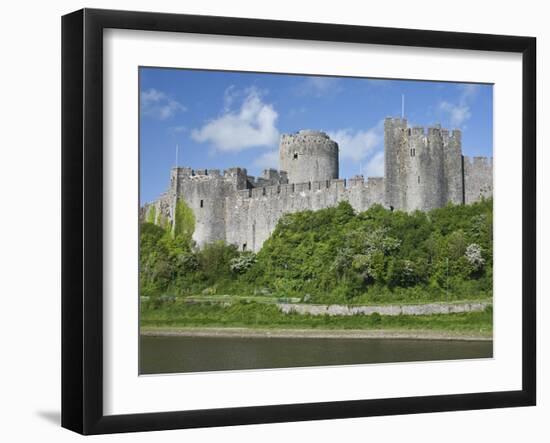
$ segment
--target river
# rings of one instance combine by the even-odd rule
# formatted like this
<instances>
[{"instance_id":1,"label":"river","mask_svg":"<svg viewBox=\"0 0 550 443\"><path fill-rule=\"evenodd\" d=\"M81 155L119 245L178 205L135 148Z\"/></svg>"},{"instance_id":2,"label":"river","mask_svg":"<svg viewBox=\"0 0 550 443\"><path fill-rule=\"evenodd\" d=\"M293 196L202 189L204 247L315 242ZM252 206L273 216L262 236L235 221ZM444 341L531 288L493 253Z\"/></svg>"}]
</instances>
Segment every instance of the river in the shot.
<instances>
[{"instance_id":1,"label":"river","mask_svg":"<svg viewBox=\"0 0 550 443\"><path fill-rule=\"evenodd\" d=\"M252 369L279 368L355 364L401 362L486 358L492 358L493 348L493 341L434 340L373 338L360 339L354 338L314 338L218 337L158 336L140 336L140 374L150 374Z\"/></svg>"}]
</instances>

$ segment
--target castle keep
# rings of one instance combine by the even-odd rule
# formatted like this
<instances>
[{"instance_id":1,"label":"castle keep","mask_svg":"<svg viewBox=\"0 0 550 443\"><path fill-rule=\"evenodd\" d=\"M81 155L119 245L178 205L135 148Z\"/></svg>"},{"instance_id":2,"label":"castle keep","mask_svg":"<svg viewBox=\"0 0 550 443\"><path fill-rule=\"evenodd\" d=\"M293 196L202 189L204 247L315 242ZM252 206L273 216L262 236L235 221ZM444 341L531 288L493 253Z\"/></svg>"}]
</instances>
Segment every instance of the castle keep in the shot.
<instances>
[{"instance_id":1,"label":"castle keep","mask_svg":"<svg viewBox=\"0 0 550 443\"><path fill-rule=\"evenodd\" d=\"M173 225L176 203L180 198L192 209L196 222L193 237L199 246L219 239L235 245L241 250L258 251L272 232L283 214L307 210L317 210L337 205L340 201L348 201L356 211L360 212L377 203L391 209L408 211L419 210L424 211L443 206L448 203L467 204L492 196L492 158L462 156L460 130L449 131L438 126L428 128L418 127L409 128L405 119L386 118L384 128L385 156L384 177L369 177L357 176L347 179L339 179L339 146L323 132L307 130L282 135L279 150L280 159L279 170L266 169L260 177L248 176L245 168L230 168L222 172L216 169L193 170L189 168L176 167L171 170L169 189L154 202L143 205L141 217L159 224L166 219Z\"/></svg>"}]
</instances>

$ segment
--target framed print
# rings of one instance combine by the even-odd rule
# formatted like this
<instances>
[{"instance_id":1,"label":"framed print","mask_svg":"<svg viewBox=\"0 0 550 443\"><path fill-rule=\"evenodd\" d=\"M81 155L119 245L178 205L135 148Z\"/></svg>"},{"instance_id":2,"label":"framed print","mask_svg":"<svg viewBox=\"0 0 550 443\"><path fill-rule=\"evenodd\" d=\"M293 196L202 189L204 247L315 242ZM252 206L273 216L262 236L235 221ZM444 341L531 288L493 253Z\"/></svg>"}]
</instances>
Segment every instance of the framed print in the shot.
<instances>
[{"instance_id":1,"label":"framed print","mask_svg":"<svg viewBox=\"0 0 550 443\"><path fill-rule=\"evenodd\" d=\"M83 434L93 434L535 405L536 398L535 285L536 229L535 221L536 43L534 38L217 17L84 9L62 17L62 187L62 426Z\"/></svg>"}]
</instances>

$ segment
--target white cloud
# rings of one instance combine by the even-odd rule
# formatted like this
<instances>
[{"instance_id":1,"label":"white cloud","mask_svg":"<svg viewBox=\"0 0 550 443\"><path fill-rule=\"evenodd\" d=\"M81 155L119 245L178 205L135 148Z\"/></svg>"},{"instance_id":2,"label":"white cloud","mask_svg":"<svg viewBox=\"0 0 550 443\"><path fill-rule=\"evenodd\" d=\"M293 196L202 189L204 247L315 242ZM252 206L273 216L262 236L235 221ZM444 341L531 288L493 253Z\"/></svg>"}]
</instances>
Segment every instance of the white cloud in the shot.
<instances>
[{"instance_id":1,"label":"white cloud","mask_svg":"<svg viewBox=\"0 0 550 443\"><path fill-rule=\"evenodd\" d=\"M446 101L442 101L439 106L440 110L446 112L449 116L449 121L453 127L459 127L471 117L470 106L463 104L454 104Z\"/></svg>"},{"instance_id":2,"label":"white cloud","mask_svg":"<svg viewBox=\"0 0 550 443\"><path fill-rule=\"evenodd\" d=\"M466 121L470 119L471 115L471 103L477 94L479 89L479 85L471 84L466 84L464 85L460 85L461 91L457 102L441 101L439 105L439 109L448 115L450 123L453 127L462 127Z\"/></svg>"},{"instance_id":3,"label":"white cloud","mask_svg":"<svg viewBox=\"0 0 550 443\"><path fill-rule=\"evenodd\" d=\"M235 99L239 96L239 92L234 85L230 85L224 92L224 112L229 112Z\"/></svg>"},{"instance_id":4,"label":"white cloud","mask_svg":"<svg viewBox=\"0 0 550 443\"><path fill-rule=\"evenodd\" d=\"M240 94L231 87L224 92L224 109L221 116L206 123L201 128L192 130L191 136L194 140L201 143L209 143L217 150L238 152L248 148L266 146L270 147L276 145L279 139L279 132L276 126L278 115L273 106L263 102L261 93L255 88L248 88L239 110L231 110L234 101Z\"/></svg>"},{"instance_id":5,"label":"white cloud","mask_svg":"<svg viewBox=\"0 0 550 443\"><path fill-rule=\"evenodd\" d=\"M271 150L264 153L254 160L254 165L262 169L268 169L272 168L275 169L279 169L279 150Z\"/></svg>"},{"instance_id":6,"label":"white cloud","mask_svg":"<svg viewBox=\"0 0 550 443\"><path fill-rule=\"evenodd\" d=\"M371 153L382 145L383 139L383 120L375 126L367 130L354 131L350 129L342 129L335 131L328 131L329 136L338 143L340 155L341 159L350 159L358 162L367 158Z\"/></svg>"},{"instance_id":7,"label":"white cloud","mask_svg":"<svg viewBox=\"0 0 550 443\"><path fill-rule=\"evenodd\" d=\"M363 168L362 172L365 177L384 177L384 151L382 150L376 152L369 160L365 167Z\"/></svg>"},{"instance_id":8,"label":"white cloud","mask_svg":"<svg viewBox=\"0 0 550 443\"><path fill-rule=\"evenodd\" d=\"M186 107L163 92L153 88L148 89L150 90L141 91L140 98L140 104L143 115L149 116L161 120L165 120L175 115L179 111L185 111Z\"/></svg>"},{"instance_id":9,"label":"white cloud","mask_svg":"<svg viewBox=\"0 0 550 443\"><path fill-rule=\"evenodd\" d=\"M324 96L331 93L339 92L341 89L340 83L340 79L336 78L328 77L307 77L304 81L300 83L298 91L299 95L310 95L315 97L319 97Z\"/></svg>"}]
</instances>

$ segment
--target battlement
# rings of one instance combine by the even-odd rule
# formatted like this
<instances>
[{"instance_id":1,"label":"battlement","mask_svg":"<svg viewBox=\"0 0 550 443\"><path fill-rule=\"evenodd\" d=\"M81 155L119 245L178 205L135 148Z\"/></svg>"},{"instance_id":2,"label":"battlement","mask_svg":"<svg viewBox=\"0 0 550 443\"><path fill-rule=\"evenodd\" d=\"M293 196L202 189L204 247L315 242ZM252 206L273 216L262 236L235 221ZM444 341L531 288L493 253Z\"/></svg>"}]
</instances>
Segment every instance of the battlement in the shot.
<instances>
[{"instance_id":1,"label":"battlement","mask_svg":"<svg viewBox=\"0 0 550 443\"><path fill-rule=\"evenodd\" d=\"M207 177L218 178L223 177L219 169L197 169L195 170L189 167L174 167L171 171L172 176L177 176L181 179L189 178L194 177ZM237 174L246 174L246 169L240 168L232 168L223 171L223 176L226 177L231 176Z\"/></svg>"},{"instance_id":2,"label":"battlement","mask_svg":"<svg viewBox=\"0 0 550 443\"><path fill-rule=\"evenodd\" d=\"M274 169L267 169L258 177L247 175L247 170L244 168L228 168L221 173L219 169L194 169L187 167L172 168L171 177L173 184L176 177L183 183L187 182L200 181L200 182L213 180L230 182L234 184L236 189L249 188L255 188L288 183L288 176L286 171L278 171Z\"/></svg>"},{"instance_id":3,"label":"battlement","mask_svg":"<svg viewBox=\"0 0 550 443\"><path fill-rule=\"evenodd\" d=\"M199 178L204 179L212 179L231 178L237 176L246 177L247 172L245 168L238 168L238 167L226 169L222 173L220 169L193 169L189 167L174 167L171 171L171 177L175 179L176 175L180 180Z\"/></svg>"},{"instance_id":4,"label":"battlement","mask_svg":"<svg viewBox=\"0 0 550 443\"><path fill-rule=\"evenodd\" d=\"M407 119L402 118L386 117L385 122L385 129L401 129L407 136L419 138L434 136L440 136L444 139L461 139L461 131L458 129L449 130L441 127L441 124L437 123L432 126L425 127L423 126L416 126L410 127L408 124Z\"/></svg>"},{"instance_id":5,"label":"battlement","mask_svg":"<svg viewBox=\"0 0 550 443\"><path fill-rule=\"evenodd\" d=\"M289 196L287 195L321 192L326 191L330 192L334 191L338 191L342 192L351 190L355 188L362 188L366 189L383 186L384 181L384 177L369 177L366 181L362 175L360 176L355 176L349 179L335 179L319 181L299 183L268 185L251 189L239 190L234 195L239 199L249 199L268 198L280 195Z\"/></svg>"},{"instance_id":6,"label":"battlement","mask_svg":"<svg viewBox=\"0 0 550 443\"><path fill-rule=\"evenodd\" d=\"M338 145L324 132L316 130L302 130L292 134L282 134L280 141L280 150L291 149L295 149L299 151L313 150L315 152L321 152L325 150L331 153L338 152Z\"/></svg>"},{"instance_id":7,"label":"battlement","mask_svg":"<svg viewBox=\"0 0 550 443\"><path fill-rule=\"evenodd\" d=\"M486 168L492 168L493 164L493 157L477 156L472 157L466 156L463 157L465 165L466 166Z\"/></svg>"},{"instance_id":8,"label":"battlement","mask_svg":"<svg viewBox=\"0 0 550 443\"><path fill-rule=\"evenodd\" d=\"M426 135L425 128L423 127L414 127L412 128L408 128L407 132L409 136L418 137L425 137Z\"/></svg>"},{"instance_id":9,"label":"battlement","mask_svg":"<svg viewBox=\"0 0 550 443\"><path fill-rule=\"evenodd\" d=\"M385 127L392 126L408 128L407 119L405 118L393 117L389 116L385 118L384 123Z\"/></svg>"},{"instance_id":10,"label":"battlement","mask_svg":"<svg viewBox=\"0 0 550 443\"><path fill-rule=\"evenodd\" d=\"M304 129L290 134L282 134L281 139L290 139L294 138L294 139L298 138L298 139L302 138L304 139L308 137L316 137L325 139L330 141L330 137L324 132L319 130Z\"/></svg>"}]
</instances>

